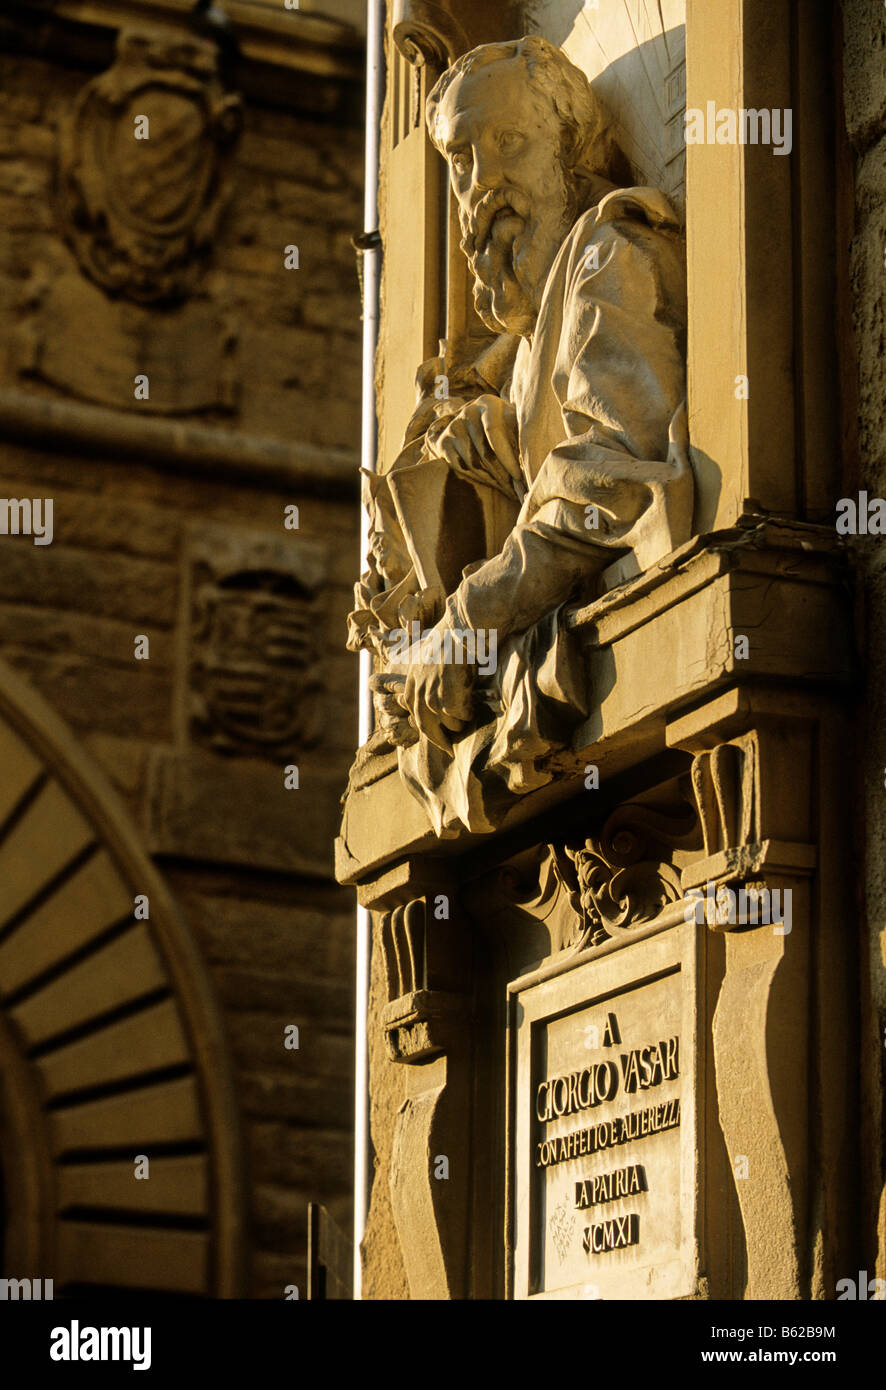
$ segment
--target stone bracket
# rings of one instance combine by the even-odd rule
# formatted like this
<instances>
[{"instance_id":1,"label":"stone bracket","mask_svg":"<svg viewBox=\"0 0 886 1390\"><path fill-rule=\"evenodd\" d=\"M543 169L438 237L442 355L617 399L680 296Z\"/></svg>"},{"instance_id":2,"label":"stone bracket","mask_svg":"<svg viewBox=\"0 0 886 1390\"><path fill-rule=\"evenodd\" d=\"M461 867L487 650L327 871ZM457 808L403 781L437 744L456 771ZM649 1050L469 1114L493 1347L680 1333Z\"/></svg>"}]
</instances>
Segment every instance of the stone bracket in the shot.
<instances>
[{"instance_id":1,"label":"stone bracket","mask_svg":"<svg viewBox=\"0 0 886 1390\"><path fill-rule=\"evenodd\" d=\"M420 990L391 1001L382 1011L382 1019L389 1056L395 1062L416 1063L448 1050L469 1015L465 996L440 991Z\"/></svg>"},{"instance_id":2,"label":"stone bracket","mask_svg":"<svg viewBox=\"0 0 886 1390\"><path fill-rule=\"evenodd\" d=\"M464 1296L471 1166L471 1115L470 1092L472 1029L471 953L466 923L451 897L430 892L398 904L379 919L388 1001L379 1012L389 1060L407 1065L406 1094L395 1121L389 1177L390 1200L412 1299L458 1298Z\"/></svg>"},{"instance_id":3,"label":"stone bracket","mask_svg":"<svg viewBox=\"0 0 886 1390\"><path fill-rule=\"evenodd\" d=\"M381 938L389 1000L381 1014L389 1056L396 1062L416 1063L447 1051L466 1036L466 1024L470 1015L469 970L464 932L459 918L438 920L429 913L426 898L416 898L385 915L381 922Z\"/></svg>"},{"instance_id":4,"label":"stone bracket","mask_svg":"<svg viewBox=\"0 0 886 1390\"><path fill-rule=\"evenodd\" d=\"M684 892L707 883L724 884L746 880L768 871L770 873L808 876L813 873L817 863L817 850L813 844L776 841L767 839L761 842L732 846L691 864L681 873L681 886Z\"/></svg>"}]
</instances>

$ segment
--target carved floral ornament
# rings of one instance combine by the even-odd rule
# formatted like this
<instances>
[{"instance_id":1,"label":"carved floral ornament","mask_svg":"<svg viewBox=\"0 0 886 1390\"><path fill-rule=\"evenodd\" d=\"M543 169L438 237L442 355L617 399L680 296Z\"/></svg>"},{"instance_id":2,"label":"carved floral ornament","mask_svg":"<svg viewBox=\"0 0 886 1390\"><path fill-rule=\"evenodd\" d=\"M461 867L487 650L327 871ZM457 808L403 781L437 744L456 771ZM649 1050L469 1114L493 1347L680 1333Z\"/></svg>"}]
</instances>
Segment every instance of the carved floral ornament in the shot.
<instances>
[{"instance_id":1,"label":"carved floral ornament","mask_svg":"<svg viewBox=\"0 0 886 1390\"><path fill-rule=\"evenodd\" d=\"M60 130L58 195L63 231L83 271L104 289L142 303L184 297L199 276L228 191L230 155L243 123L240 98L224 91L218 75L216 47L192 38L171 38L161 34L124 31L119 36L115 61L110 69L87 84Z\"/></svg>"},{"instance_id":2,"label":"carved floral ornament","mask_svg":"<svg viewBox=\"0 0 886 1390\"><path fill-rule=\"evenodd\" d=\"M576 949L598 945L609 938L630 933L644 923L653 920L668 904L681 901L683 894L679 872L668 859L673 848L694 844L698 836L698 816L689 804L680 813L664 813L639 805L628 804L615 810L598 833L581 842L551 847L555 874L569 897L571 905L581 922L581 932L575 944Z\"/></svg>"}]
</instances>

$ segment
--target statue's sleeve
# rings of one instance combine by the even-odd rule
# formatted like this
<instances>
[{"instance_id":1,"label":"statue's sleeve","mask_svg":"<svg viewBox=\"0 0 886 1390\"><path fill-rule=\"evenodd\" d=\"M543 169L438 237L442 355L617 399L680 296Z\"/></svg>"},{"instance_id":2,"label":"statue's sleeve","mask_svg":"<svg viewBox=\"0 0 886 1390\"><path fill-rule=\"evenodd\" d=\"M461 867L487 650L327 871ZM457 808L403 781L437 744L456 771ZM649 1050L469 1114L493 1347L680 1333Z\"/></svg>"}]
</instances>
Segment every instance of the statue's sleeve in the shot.
<instances>
[{"instance_id":1,"label":"statue's sleeve","mask_svg":"<svg viewBox=\"0 0 886 1390\"><path fill-rule=\"evenodd\" d=\"M674 515L667 496L674 487L681 493L680 520L686 530L691 522L691 475L685 457L675 458L672 424L680 414L685 388L683 341L683 269L678 241L639 219L623 218L572 233L569 257L560 268L564 283L561 320L552 383L561 414L563 439L545 459L527 495L516 524L501 551L462 582L449 604L450 621L467 627L495 629L501 637L525 629L570 596L577 584L606 566L620 552L635 546L646 564L687 537L672 535ZM685 519L688 486L689 522Z\"/></svg>"}]
</instances>

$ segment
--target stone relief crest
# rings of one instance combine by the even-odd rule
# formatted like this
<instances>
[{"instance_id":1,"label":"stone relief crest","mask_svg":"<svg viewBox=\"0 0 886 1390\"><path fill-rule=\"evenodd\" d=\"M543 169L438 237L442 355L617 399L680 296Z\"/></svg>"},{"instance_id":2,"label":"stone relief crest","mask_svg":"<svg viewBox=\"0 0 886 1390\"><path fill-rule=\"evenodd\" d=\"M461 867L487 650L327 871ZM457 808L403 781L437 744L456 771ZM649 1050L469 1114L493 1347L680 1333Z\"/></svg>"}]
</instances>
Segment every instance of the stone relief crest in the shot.
<instances>
[{"instance_id":1,"label":"stone relief crest","mask_svg":"<svg viewBox=\"0 0 886 1390\"><path fill-rule=\"evenodd\" d=\"M243 123L240 98L224 91L218 75L215 45L190 38L168 38L157 33L122 31L113 67L86 85L60 132L58 193L61 225L83 271L104 289L142 304L184 297L199 277L229 186L229 159Z\"/></svg>"},{"instance_id":2,"label":"stone relief crest","mask_svg":"<svg viewBox=\"0 0 886 1390\"><path fill-rule=\"evenodd\" d=\"M233 412L237 409L239 323L221 281L214 286L198 285L230 186L230 160L241 126L240 97L224 92L218 73L216 46L203 40L128 30L120 33L113 67L86 84L60 128L56 209L61 232L76 261L60 246L53 246L45 262L35 262L22 292L15 350L18 370L84 400L167 416L206 410ZM134 396L135 376L144 395Z\"/></svg>"},{"instance_id":3,"label":"stone relief crest","mask_svg":"<svg viewBox=\"0 0 886 1390\"><path fill-rule=\"evenodd\" d=\"M291 540L285 544L262 532L227 533L223 528L208 527L188 542L184 601L189 639L183 679L186 694L185 725L194 741L220 753L279 758L315 745L322 734L327 693L321 674L322 595L323 555L307 542Z\"/></svg>"},{"instance_id":4,"label":"stone relief crest","mask_svg":"<svg viewBox=\"0 0 886 1390\"><path fill-rule=\"evenodd\" d=\"M194 595L193 620L194 657L191 668L194 729L217 750L273 752L293 751L316 743L322 727L321 703L324 689L316 674L320 661L316 648L317 613L313 597L291 581L273 573L246 573L199 585Z\"/></svg>"}]
</instances>

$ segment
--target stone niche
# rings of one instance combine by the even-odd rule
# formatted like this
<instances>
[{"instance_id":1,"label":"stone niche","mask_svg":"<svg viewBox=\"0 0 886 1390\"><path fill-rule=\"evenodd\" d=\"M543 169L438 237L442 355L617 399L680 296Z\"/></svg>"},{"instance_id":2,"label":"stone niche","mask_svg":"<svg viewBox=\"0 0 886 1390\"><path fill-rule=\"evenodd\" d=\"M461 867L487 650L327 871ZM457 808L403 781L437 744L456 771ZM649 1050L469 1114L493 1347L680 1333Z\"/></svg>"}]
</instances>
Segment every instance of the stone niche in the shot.
<instances>
[{"instance_id":1,"label":"stone niche","mask_svg":"<svg viewBox=\"0 0 886 1390\"><path fill-rule=\"evenodd\" d=\"M682 145L683 109L797 107L793 155L833 200L833 172L810 91L829 89L831 36L823 11L745 0L663 4L647 33L630 28L636 6L545 3L520 8L399 0L390 7L382 221L386 279L379 475L367 482L372 560L357 589L349 645L372 652L376 729L353 766L337 848L338 874L373 916L368 1033L372 1180L362 1249L364 1298L828 1299L859 1258L856 920L846 904L848 699L855 672L847 559L825 515L839 494L838 406L824 409L837 290L803 234L808 207L784 159L755 143ZM570 212L548 248L533 138L519 127L523 98L515 63L543 109L593 111L558 148ZM465 59L477 45L515 40L518 48ZM523 300L508 279L508 253L524 268ZM416 404L401 376L407 355L418 368ZM548 199L558 199L557 155L548 155ZM619 348L599 341L615 305ZM754 218L767 208L766 254ZM670 283L675 297L642 319ZM496 661L480 643L497 631Z\"/></svg>"}]
</instances>

